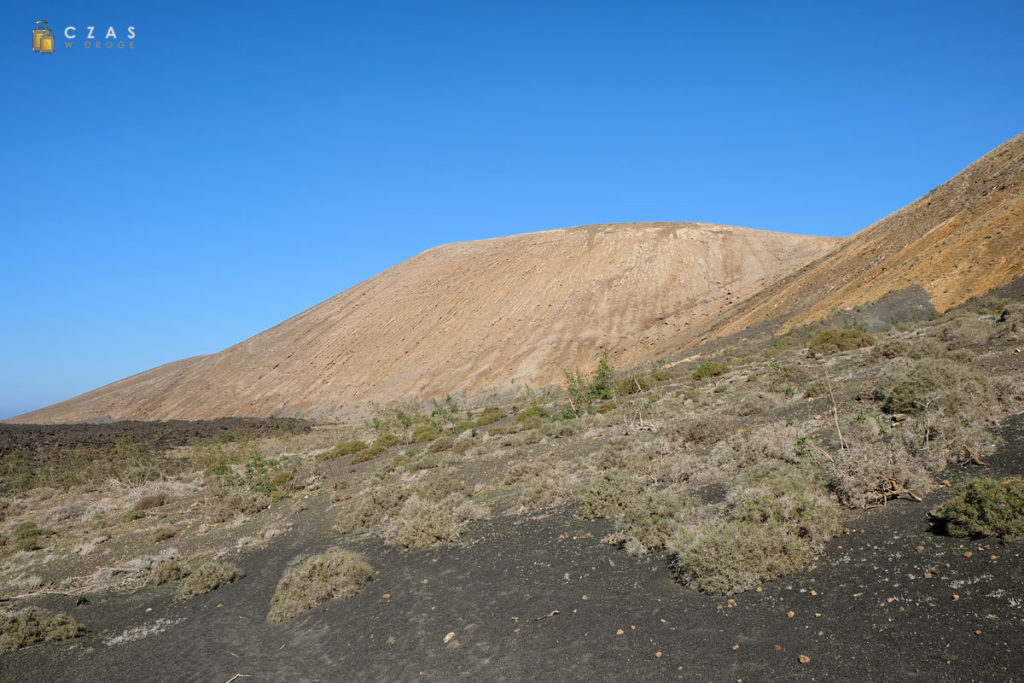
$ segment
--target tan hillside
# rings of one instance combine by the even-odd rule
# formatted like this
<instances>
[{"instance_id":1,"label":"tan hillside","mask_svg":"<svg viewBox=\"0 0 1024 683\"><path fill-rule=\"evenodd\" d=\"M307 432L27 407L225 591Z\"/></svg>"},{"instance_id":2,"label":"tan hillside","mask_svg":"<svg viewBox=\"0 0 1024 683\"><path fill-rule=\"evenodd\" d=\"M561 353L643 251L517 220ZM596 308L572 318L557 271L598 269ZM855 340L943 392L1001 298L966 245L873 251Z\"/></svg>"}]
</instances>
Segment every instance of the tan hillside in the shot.
<instances>
[{"instance_id":1,"label":"tan hillside","mask_svg":"<svg viewBox=\"0 0 1024 683\"><path fill-rule=\"evenodd\" d=\"M680 348L725 311L776 278L831 251L840 240L791 235L709 224L654 223L595 225L442 246L420 254L264 332L219 353L173 362L13 420L20 422L77 421L100 418L153 420L281 413L327 415L347 403L470 392L527 383L535 387L563 381L563 369L592 365L604 349L618 365L642 358L649 349L669 342Z\"/></svg>"},{"instance_id":2,"label":"tan hillside","mask_svg":"<svg viewBox=\"0 0 1024 683\"><path fill-rule=\"evenodd\" d=\"M834 311L873 302L890 292L918 285L930 295L932 304L940 312L1010 281L1015 276L1024 275L1024 133L990 152L943 185L918 200L862 230L827 255L771 285L738 307L735 313L711 324L704 335L708 340L742 330L765 321L780 318L781 329L819 319Z\"/></svg>"}]
</instances>

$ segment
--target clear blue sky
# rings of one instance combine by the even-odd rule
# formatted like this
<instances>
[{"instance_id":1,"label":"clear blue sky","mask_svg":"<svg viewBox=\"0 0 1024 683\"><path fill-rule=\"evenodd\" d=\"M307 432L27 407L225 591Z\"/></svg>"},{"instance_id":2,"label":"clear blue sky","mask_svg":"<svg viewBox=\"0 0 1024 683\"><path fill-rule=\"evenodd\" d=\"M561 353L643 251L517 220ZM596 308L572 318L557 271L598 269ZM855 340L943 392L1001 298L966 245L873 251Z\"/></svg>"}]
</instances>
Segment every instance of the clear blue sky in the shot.
<instances>
[{"instance_id":1,"label":"clear blue sky","mask_svg":"<svg viewBox=\"0 0 1024 683\"><path fill-rule=\"evenodd\" d=\"M1024 2L689 3L685 2L310 2L306 3L86 2L8 2L0 12L0 255L0 418L31 410L175 359L223 349L427 248L443 243L597 222L695 220L816 235L848 235L914 199L1024 128ZM59 35L67 25L123 32L135 26L135 50L64 48L61 35L55 55L33 54L29 39L36 19L46 19Z\"/></svg>"}]
</instances>

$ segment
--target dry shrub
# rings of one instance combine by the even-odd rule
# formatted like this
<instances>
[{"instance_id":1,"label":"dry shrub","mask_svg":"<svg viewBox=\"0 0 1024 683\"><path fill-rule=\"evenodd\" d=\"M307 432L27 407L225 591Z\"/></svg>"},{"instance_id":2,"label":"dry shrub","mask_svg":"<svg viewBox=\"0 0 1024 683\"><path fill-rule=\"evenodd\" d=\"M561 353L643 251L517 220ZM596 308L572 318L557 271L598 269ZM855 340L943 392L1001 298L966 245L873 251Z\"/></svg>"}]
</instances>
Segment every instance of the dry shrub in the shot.
<instances>
[{"instance_id":1,"label":"dry shrub","mask_svg":"<svg viewBox=\"0 0 1024 683\"><path fill-rule=\"evenodd\" d=\"M1018 412L1020 407L1021 402L1024 402L1024 380L1019 375L1015 376L1011 375L1001 375L1001 376L991 379L990 384L992 391L999 402L1014 412Z\"/></svg>"},{"instance_id":2,"label":"dry shrub","mask_svg":"<svg viewBox=\"0 0 1024 683\"><path fill-rule=\"evenodd\" d=\"M581 497L580 512L586 519L609 518L615 521L616 531L604 540L624 546L627 552L633 555L644 555L664 549L669 538L673 534L677 516L685 516L697 506L696 502L685 496L666 490L656 490L651 487L652 482L635 476L622 469L611 469L600 473L592 479Z\"/></svg>"},{"instance_id":3,"label":"dry shrub","mask_svg":"<svg viewBox=\"0 0 1024 683\"><path fill-rule=\"evenodd\" d=\"M721 415L703 414L682 423L678 429L678 434L687 442L699 445L706 445L715 443L734 433L736 429L736 421L730 417Z\"/></svg>"},{"instance_id":4,"label":"dry shrub","mask_svg":"<svg viewBox=\"0 0 1024 683\"><path fill-rule=\"evenodd\" d=\"M997 336L1004 339L1015 339L1024 329L1024 303L1018 302L1011 302L1006 304L1000 312L997 322Z\"/></svg>"},{"instance_id":5,"label":"dry shrub","mask_svg":"<svg viewBox=\"0 0 1024 683\"><path fill-rule=\"evenodd\" d=\"M728 520L716 526L706 526L678 530L668 544L675 554L671 567L676 578L682 583L707 593L718 595L731 594L752 588L764 582L804 568L813 558L813 549L811 545L790 533L782 526L756 525Z\"/></svg>"},{"instance_id":6,"label":"dry shrub","mask_svg":"<svg viewBox=\"0 0 1024 683\"><path fill-rule=\"evenodd\" d=\"M817 333L808 343L807 355L830 355L836 353L871 346L876 342L874 336L867 332L856 328L839 329L835 328L828 328Z\"/></svg>"},{"instance_id":7,"label":"dry shrub","mask_svg":"<svg viewBox=\"0 0 1024 683\"><path fill-rule=\"evenodd\" d=\"M263 494L226 489L219 492L208 512L208 518L214 523L224 523L240 515L254 515L266 509L270 504L270 498Z\"/></svg>"},{"instance_id":8,"label":"dry shrub","mask_svg":"<svg viewBox=\"0 0 1024 683\"><path fill-rule=\"evenodd\" d=\"M975 370L949 359L924 358L918 361L893 387L886 398L884 409L890 413L920 413L928 409L943 408L955 410L961 407L986 402L990 397L985 377Z\"/></svg>"},{"instance_id":9,"label":"dry shrub","mask_svg":"<svg viewBox=\"0 0 1024 683\"><path fill-rule=\"evenodd\" d=\"M931 334L940 341L944 343L947 349L953 350L973 346L980 346L990 341L997 331L993 323L989 321L970 317L960 317L952 320L932 330Z\"/></svg>"},{"instance_id":10,"label":"dry shrub","mask_svg":"<svg viewBox=\"0 0 1024 683\"><path fill-rule=\"evenodd\" d=\"M132 511L143 511L163 506L167 504L171 500L164 494L155 494L151 495L146 495L140 498L131 508Z\"/></svg>"},{"instance_id":11,"label":"dry shrub","mask_svg":"<svg viewBox=\"0 0 1024 683\"><path fill-rule=\"evenodd\" d=\"M154 585L161 585L183 579L190 573L184 564L180 559L174 557L170 557L155 565L150 578L150 582Z\"/></svg>"},{"instance_id":12,"label":"dry shrub","mask_svg":"<svg viewBox=\"0 0 1024 683\"><path fill-rule=\"evenodd\" d=\"M153 530L150 537L151 542L157 543L172 539L178 534L177 530L172 527L168 527L159 527Z\"/></svg>"},{"instance_id":13,"label":"dry shrub","mask_svg":"<svg viewBox=\"0 0 1024 683\"><path fill-rule=\"evenodd\" d=\"M364 585L373 579L374 571L362 555L337 548L309 557L284 573L271 600L267 621L277 623L296 617L330 601L350 598L358 594Z\"/></svg>"},{"instance_id":14,"label":"dry shrub","mask_svg":"<svg viewBox=\"0 0 1024 683\"><path fill-rule=\"evenodd\" d=\"M947 354L946 346L933 337L920 336L916 337L891 337L881 341L873 347L871 354L873 359L888 359L901 357L915 359L928 358L944 358Z\"/></svg>"},{"instance_id":15,"label":"dry shrub","mask_svg":"<svg viewBox=\"0 0 1024 683\"><path fill-rule=\"evenodd\" d=\"M83 501L73 501L54 508L48 511L45 516L46 522L50 524L57 524L68 521L76 521L88 516L94 511L93 507L87 502Z\"/></svg>"},{"instance_id":16,"label":"dry shrub","mask_svg":"<svg viewBox=\"0 0 1024 683\"><path fill-rule=\"evenodd\" d=\"M210 592L222 586L238 580L244 577L244 573L235 565L228 563L207 561L199 565L187 575L176 593L176 600L184 600Z\"/></svg>"},{"instance_id":17,"label":"dry shrub","mask_svg":"<svg viewBox=\"0 0 1024 683\"><path fill-rule=\"evenodd\" d=\"M75 638L85 634L86 629L67 614L56 613L34 606L30 606L15 612L0 616L0 654L41 643L58 641Z\"/></svg>"},{"instance_id":18,"label":"dry shrub","mask_svg":"<svg viewBox=\"0 0 1024 683\"><path fill-rule=\"evenodd\" d=\"M734 403L733 412L738 416L745 417L764 414L779 406L780 402L779 397L775 394L764 392L752 392L744 395Z\"/></svg>"},{"instance_id":19,"label":"dry shrub","mask_svg":"<svg viewBox=\"0 0 1024 683\"><path fill-rule=\"evenodd\" d=\"M363 493L346 504L338 515L335 527L341 534L371 530L401 507L412 493L394 481L385 480L371 486Z\"/></svg>"},{"instance_id":20,"label":"dry shrub","mask_svg":"<svg viewBox=\"0 0 1024 683\"><path fill-rule=\"evenodd\" d=\"M825 493L824 482L816 468L773 461L748 469L729 493L726 517L717 523L680 524L667 544L675 553L672 567L677 578L683 583L712 594L729 594L748 589L760 583L806 567L823 546L840 528L838 509Z\"/></svg>"},{"instance_id":21,"label":"dry shrub","mask_svg":"<svg viewBox=\"0 0 1024 683\"><path fill-rule=\"evenodd\" d=\"M573 498L579 485L578 477L564 463L546 459L533 459L511 463L504 481L505 485L520 489L520 501L525 511L531 512L564 503Z\"/></svg>"},{"instance_id":22,"label":"dry shrub","mask_svg":"<svg viewBox=\"0 0 1024 683\"><path fill-rule=\"evenodd\" d=\"M485 511L478 506L472 505L465 497L458 494L453 494L444 500L438 501L423 499L415 495L405 501L401 509L384 528L382 535L387 543L412 549L419 548L427 548L457 540L463 528L470 520L479 518Z\"/></svg>"},{"instance_id":23,"label":"dry shrub","mask_svg":"<svg viewBox=\"0 0 1024 683\"><path fill-rule=\"evenodd\" d=\"M461 456L465 456L470 449L478 443L475 437L468 435L462 435L455 440L450 448L455 453Z\"/></svg>"},{"instance_id":24,"label":"dry shrub","mask_svg":"<svg viewBox=\"0 0 1024 683\"><path fill-rule=\"evenodd\" d=\"M823 465L829 477L828 487L845 507L862 508L883 503L895 497L924 494L931 486L932 480L923 462L913 457L902 442L894 437L866 443L852 443L845 449L836 450Z\"/></svg>"}]
</instances>

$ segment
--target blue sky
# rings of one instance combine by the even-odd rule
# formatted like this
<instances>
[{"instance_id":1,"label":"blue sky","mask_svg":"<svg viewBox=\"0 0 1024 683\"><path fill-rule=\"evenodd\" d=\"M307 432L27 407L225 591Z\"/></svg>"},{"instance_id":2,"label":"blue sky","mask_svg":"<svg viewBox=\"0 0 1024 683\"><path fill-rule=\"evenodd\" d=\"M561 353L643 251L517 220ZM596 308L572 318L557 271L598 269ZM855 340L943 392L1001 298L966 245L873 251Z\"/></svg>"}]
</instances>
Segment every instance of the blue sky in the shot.
<instances>
[{"instance_id":1,"label":"blue sky","mask_svg":"<svg viewBox=\"0 0 1024 683\"><path fill-rule=\"evenodd\" d=\"M173 3L105 2L8 3L0 12L0 254L0 418L35 409L168 361L225 348L437 244L589 223L660 220L705 221L815 235L849 235L942 183L979 156L1024 129L1024 3L1015 2L701 3L673 2L400 2L214 3L183 0ZM45 18L57 34L73 24L79 42L48 56L30 51L31 28ZM83 49L84 26L120 34L134 25L135 49Z\"/></svg>"}]
</instances>

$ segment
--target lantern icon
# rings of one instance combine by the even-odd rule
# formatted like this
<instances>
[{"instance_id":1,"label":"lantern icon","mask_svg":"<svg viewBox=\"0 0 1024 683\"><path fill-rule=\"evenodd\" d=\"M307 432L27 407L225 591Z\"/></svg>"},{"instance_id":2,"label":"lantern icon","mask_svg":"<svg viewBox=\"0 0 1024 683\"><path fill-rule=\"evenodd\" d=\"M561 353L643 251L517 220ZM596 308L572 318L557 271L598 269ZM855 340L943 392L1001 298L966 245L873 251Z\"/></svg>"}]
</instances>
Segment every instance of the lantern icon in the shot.
<instances>
[{"instance_id":1,"label":"lantern icon","mask_svg":"<svg viewBox=\"0 0 1024 683\"><path fill-rule=\"evenodd\" d=\"M33 32L33 51L41 53L53 54L55 44L52 32L47 25L47 21L43 20L39 20L35 22L36 26Z\"/></svg>"}]
</instances>

